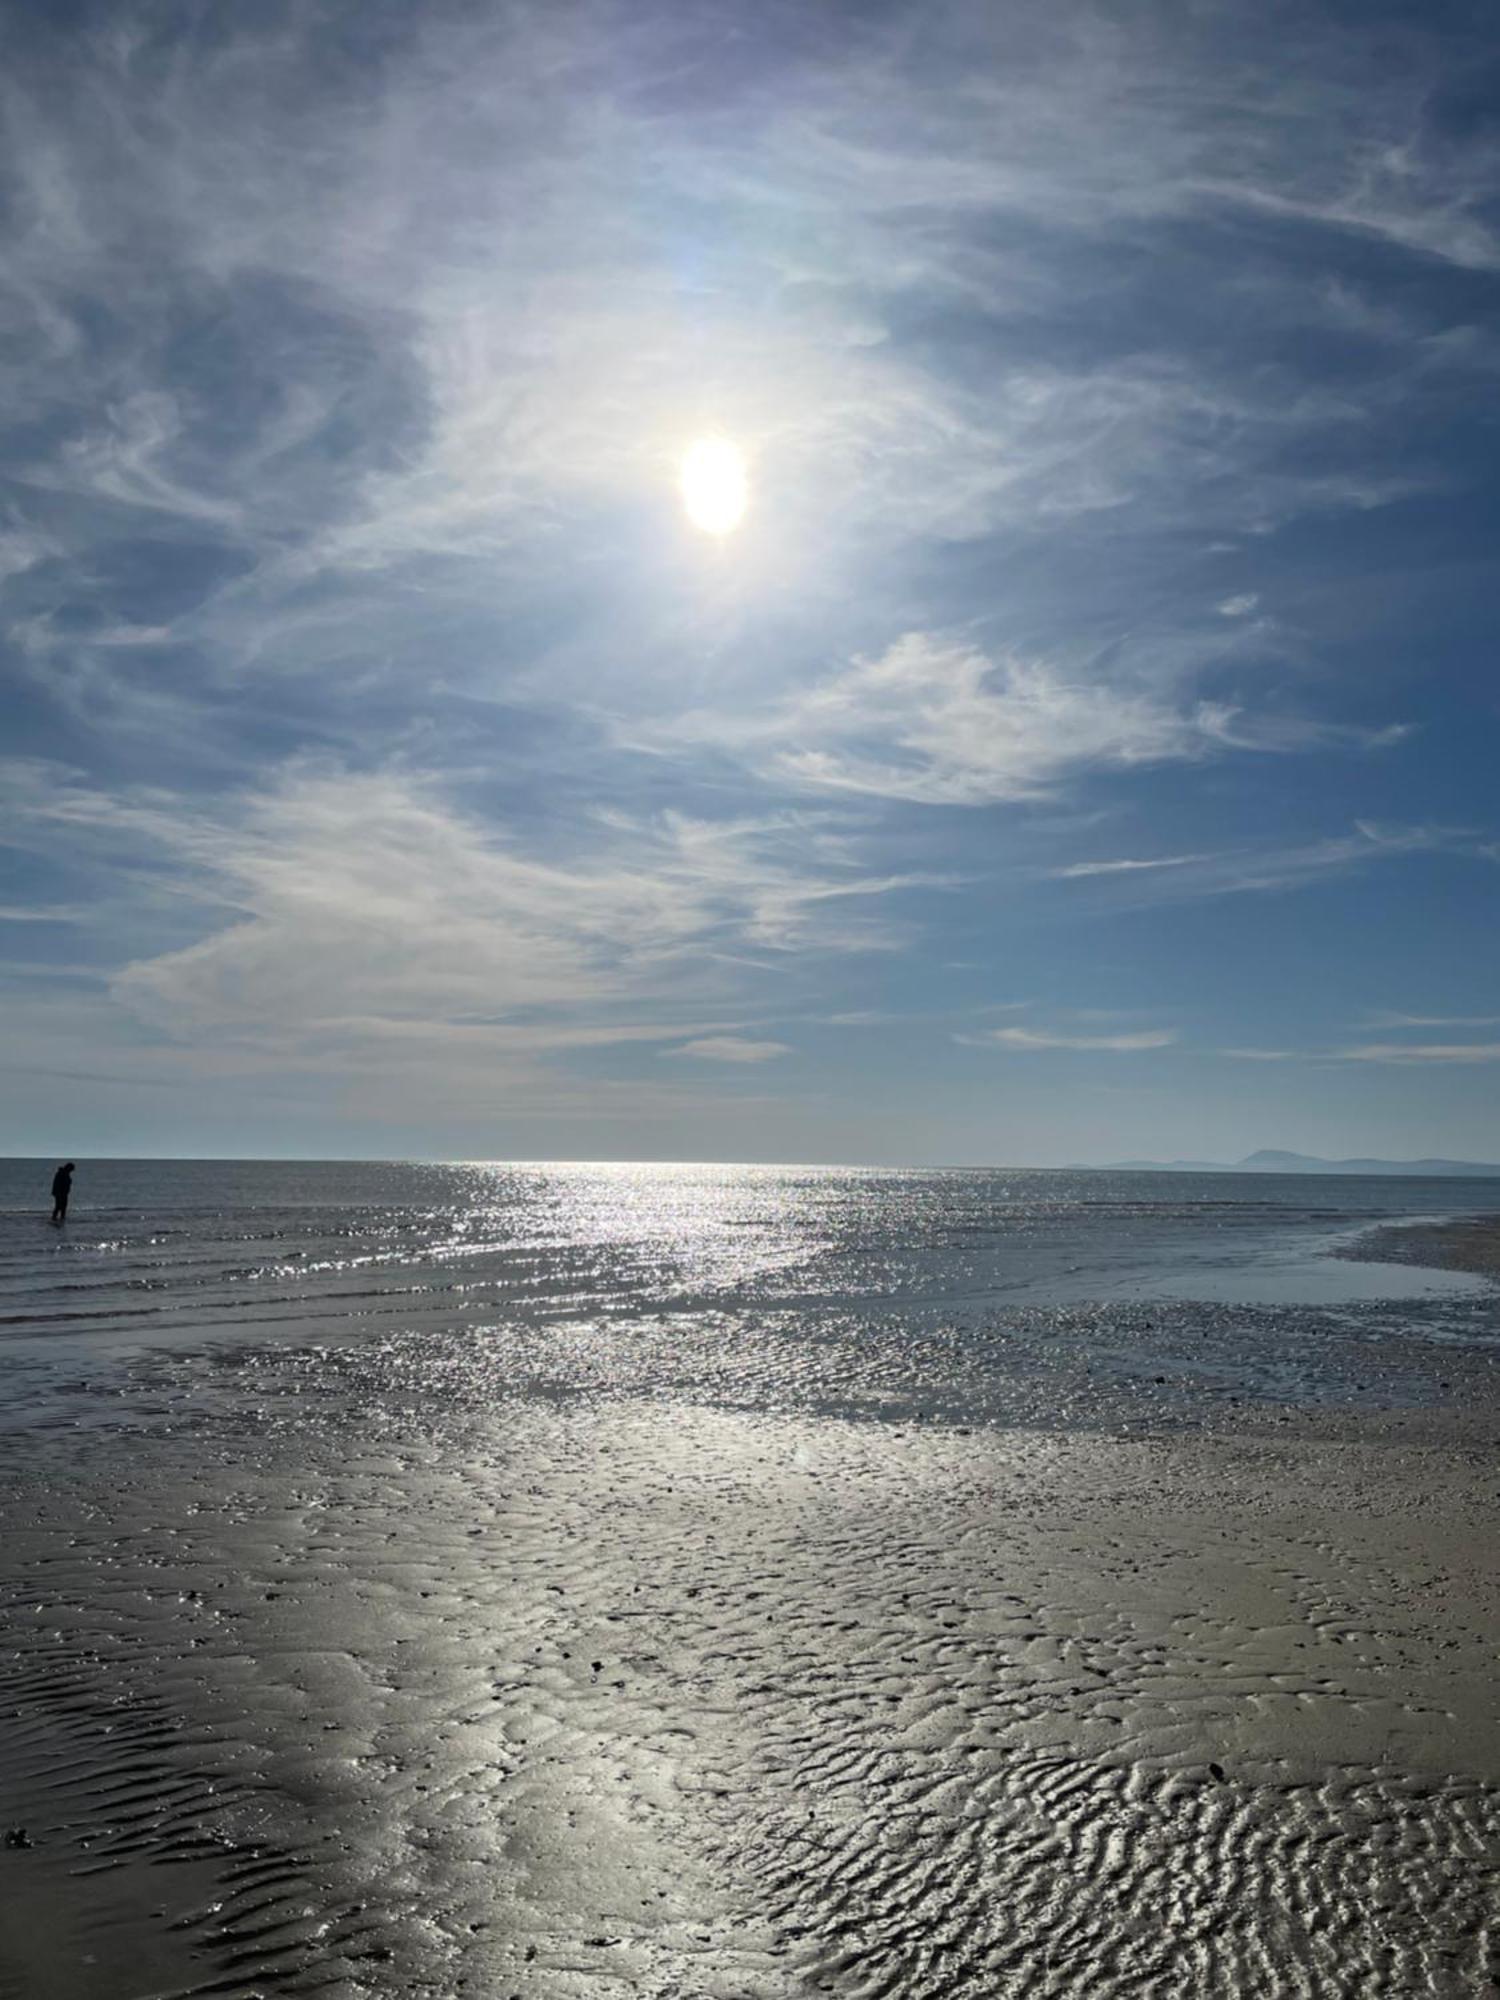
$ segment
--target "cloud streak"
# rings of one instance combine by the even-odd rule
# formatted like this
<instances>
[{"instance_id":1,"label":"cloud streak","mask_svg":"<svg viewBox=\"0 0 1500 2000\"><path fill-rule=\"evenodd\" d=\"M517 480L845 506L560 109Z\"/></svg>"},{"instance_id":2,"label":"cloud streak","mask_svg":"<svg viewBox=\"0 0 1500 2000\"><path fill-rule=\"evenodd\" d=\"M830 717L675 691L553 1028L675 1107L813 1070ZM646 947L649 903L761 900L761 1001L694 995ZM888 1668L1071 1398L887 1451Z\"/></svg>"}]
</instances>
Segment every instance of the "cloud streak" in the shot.
<instances>
[{"instance_id":1,"label":"cloud streak","mask_svg":"<svg viewBox=\"0 0 1500 2000\"><path fill-rule=\"evenodd\" d=\"M694 1039L667 1053L706 1061L736 1065L755 1065L792 1053L790 1045L772 1040L754 1040L732 1036L711 1036Z\"/></svg>"},{"instance_id":2,"label":"cloud streak","mask_svg":"<svg viewBox=\"0 0 1500 2000\"><path fill-rule=\"evenodd\" d=\"M1174 1045L1180 1037L1176 1029L1153 1029L1102 1035L1081 1035L1050 1029L1008 1027L989 1030L983 1034L954 1037L966 1045L997 1048L1003 1051L1026 1052L1059 1050L1122 1053L1136 1053L1159 1050Z\"/></svg>"},{"instance_id":3,"label":"cloud streak","mask_svg":"<svg viewBox=\"0 0 1500 2000\"><path fill-rule=\"evenodd\" d=\"M1195 866L1211 860L1212 856L1190 854L1145 858L1120 858L1105 860L1075 862L1050 871L1059 879L1080 879Z\"/></svg>"},{"instance_id":4,"label":"cloud streak","mask_svg":"<svg viewBox=\"0 0 1500 2000\"><path fill-rule=\"evenodd\" d=\"M1371 1043L1341 1049L1335 1052L1341 1061L1402 1065L1409 1064L1486 1064L1500 1061L1500 1042L1482 1044L1423 1044Z\"/></svg>"},{"instance_id":5,"label":"cloud streak","mask_svg":"<svg viewBox=\"0 0 1500 2000\"><path fill-rule=\"evenodd\" d=\"M1460 1027L1467 1028L1500 1026L1500 1015L1441 1015L1386 1012L1371 1014L1363 1025L1378 1029L1410 1029L1440 1027Z\"/></svg>"},{"instance_id":6,"label":"cloud streak","mask_svg":"<svg viewBox=\"0 0 1500 2000\"><path fill-rule=\"evenodd\" d=\"M1371 866L1420 855L1453 856L1490 861L1489 843L1471 830L1436 826L1406 826L1359 821L1347 832L1295 846L1253 848L1142 859L1126 857L1075 862L1048 871L1054 879L1118 881L1117 895L1133 904L1248 894L1270 894L1300 889Z\"/></svg>"},{"instance_id":7,"label":"cloud streak","mask_svg":"<svg viewBox=\"0 0 1500 2000\"><path fill-rule=\"evenodd\" d=\"M766 710L735 714L707 709L634 732L630 739L657 752L712 744L735 751L771 780L796 790L856 794L911 803L968 807L1046 799L1069 779L1100 769L1128 769L1204 760L1232 751L1288 752L1339 739L1341 732L1293 718L1253 721L1221 703L1186 699L1158 682L1068 674L1052 664L1008 654L993 657L961 639L910 631L877 658L860 659ZM1074 873L1176 863L1075 864ZM1344 732L1345 741L1364 745L1376 740L1361 732Z\"/></svg>"},{"instance_id":8,"label":"cloud streak","mask_svg":"<svg viewBox=\"0 0 1500 2000\"><path fill-rule=\"evenodd\" d=\"M703 1010L736 1006L757 966L887 949L892 939L881 917L862 912L902 884L858 873L835 836L811 821L698 822L676 813L629 825L616 816L594 829L594 847L568 859L527 854L445 799L432 783L402 772L355 773L298 764L274 786L215 806L156 793L107 794L37 766L11 768L14 823L43 849L62 841L99 859L125 849L136 868L173 867L207 913L207 933L182 947L133 958L112 976L112 995L143 1022L178 1039L322 1054L341 1042L367 1051L396 1042L519 1056L642 1040L675 1040L703 1025ZM781 1053L780 1045L719 1036L688 1043L690 1051L714 1061Z\"/></svg>"},{"instance_id":9,"label":"cloud streak","mask_svg":"<svg viewBox=\"0 0 1500 2000\"><path fill-rule=\"evenodd\" d=\"M1279 1063L1366 1064L1395 1067L1434 1065L1441 1067L1490 1064L1500 1060L1500 1043L1370 1043L1321 1049L1230 1047L1221 1052L1232 1059L1266 1063Z\"/></svg>"}]
</instances>

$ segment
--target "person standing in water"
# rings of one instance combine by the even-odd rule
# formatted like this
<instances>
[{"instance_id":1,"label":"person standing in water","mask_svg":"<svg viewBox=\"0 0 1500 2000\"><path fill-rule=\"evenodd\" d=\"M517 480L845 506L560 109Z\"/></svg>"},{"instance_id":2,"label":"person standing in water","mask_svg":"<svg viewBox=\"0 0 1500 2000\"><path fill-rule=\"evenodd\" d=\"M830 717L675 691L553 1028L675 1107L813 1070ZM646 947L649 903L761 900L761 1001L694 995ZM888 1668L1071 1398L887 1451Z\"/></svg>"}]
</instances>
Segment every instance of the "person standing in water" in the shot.
<instances>
[{"instance_id":1,"label":"person standing in water","mask_svg":"<svg viewBox=\"0 0 1500 2000\"><path fill-rule=\"evenodd\" d=\"M59 1226L65 1221L70 1196L72 1177L75 1171L74 1163L69 1162L59 1168L52 1181L53 1213L51 1219L54 1224Z\"/></svg>"}]
</instances>

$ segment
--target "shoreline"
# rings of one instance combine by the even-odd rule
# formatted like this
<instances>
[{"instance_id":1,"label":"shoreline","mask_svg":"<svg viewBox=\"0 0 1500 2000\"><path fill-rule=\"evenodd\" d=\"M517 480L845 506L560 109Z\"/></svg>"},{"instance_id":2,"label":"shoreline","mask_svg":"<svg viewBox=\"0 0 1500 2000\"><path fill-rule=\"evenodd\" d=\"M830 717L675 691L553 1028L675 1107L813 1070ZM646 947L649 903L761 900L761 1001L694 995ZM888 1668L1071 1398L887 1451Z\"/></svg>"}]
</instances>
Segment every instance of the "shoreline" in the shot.
<instances>
[{"instance_id":1,"label":"shoreline","mask_svg":"<svg viewBox=\"0 0 1500 2000\"><path fill-rule=\"evenodd\" d=\"M1500 1282L1500 1214L1454 1216L1439 1220L1420 1218L1404 1223L1379 1224L1333 1254L1349 1261L1403 1265L1462 1272Z\"/></svg>"}]
</instances>

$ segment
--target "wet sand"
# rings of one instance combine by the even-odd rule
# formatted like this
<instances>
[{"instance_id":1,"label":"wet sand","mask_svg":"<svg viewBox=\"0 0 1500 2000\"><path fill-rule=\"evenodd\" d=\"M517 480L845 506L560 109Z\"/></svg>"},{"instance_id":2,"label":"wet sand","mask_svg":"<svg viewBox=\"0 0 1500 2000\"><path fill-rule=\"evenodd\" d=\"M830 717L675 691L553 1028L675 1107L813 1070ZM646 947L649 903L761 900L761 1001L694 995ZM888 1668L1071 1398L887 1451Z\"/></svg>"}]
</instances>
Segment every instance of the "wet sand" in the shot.
<instances>
[{"instance_id":1,"label":"wet sand","mask_svg":"<svg viewBox=\"0 0 1500 2000\"><path fill-rule=\"evenodd\" d=\"M65 1478L8 1480L3 1782L9 1820L34 1844L1 1852L0 1991L19 2000L116 2000L185 1993L766 1995L808 1993L1477 1994L1494 1975L1500 1744L1494 1713L1496 1483L1487 1440L1131 1439L889 1432L877 1426L640 1406L509 1413L436 1468L414 1437L350 1453L329 1440L191 1455L167 1440L91 1453Z\"/></svg>"},{"instance_id":2,"label":"wet sand","mask_svg":"<svg viewBox=\"0 0 1500 2000\"><path fill-rule=\"evenodd\" d=\"M1460 1271L1500 1280L1500 1216L1483 1215L1384 1227L1366 1233L1346 1254L1365 1262L1380 1262Z\"/></svg>"},{"instance_id":3,"label":"wet sand","mask_svg":"<svg viewBox=\"0 0 1500 2000\"><path fill-rule=\"evenodd\" d=\"M1155 1378L1086 1425L1047 1429L720 1408L680 1397L536 1394L446 1401L354 1357L311 1378L278 1355L256 1360L255 1391L184 1417L187 1375L143 1374L128 1416L81 1425L74 1414L5 1441L0 1698L0 1995L6 2000L156 2000L186 1995L774 2000L779 1996L1459 1996L1491 1992L1500 1973L1500 1733L1491 1681L1500 1623L1494 1357L1474 1350L1443 1357L1443 1394L1385 1407L1163 1397Z\"/></svg>"}]
</instances>

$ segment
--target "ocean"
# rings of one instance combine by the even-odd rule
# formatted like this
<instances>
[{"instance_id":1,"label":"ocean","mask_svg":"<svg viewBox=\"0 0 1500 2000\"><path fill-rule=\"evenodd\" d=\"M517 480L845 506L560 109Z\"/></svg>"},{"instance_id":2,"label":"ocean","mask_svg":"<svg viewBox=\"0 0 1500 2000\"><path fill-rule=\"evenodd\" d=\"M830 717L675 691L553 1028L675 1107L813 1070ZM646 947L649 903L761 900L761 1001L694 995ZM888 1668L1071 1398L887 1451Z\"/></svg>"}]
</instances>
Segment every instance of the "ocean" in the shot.
<instances>
[{"instance_id":1,"label":"ocean","mask_svg":"<svg viewBox=\"0 0 1500 2000\"><path fill-rule=\"evenodd\" d=\"M1071 1422L1094 1412L1104 1383L1149 1371L1152 1388L1177 1386L1183 1349L1200 1383L1217 1371L1253 1395L1327 1396L1351 1341L1490 1342L1498 1326L1495 1290L1479 1278L1351 1257L1365 1231L1403 1221L1500 1210L1500 1181L1227 1174L686 1165L200 1161L83 1161L65 1229L48 1226L50 1161L0 1161L0 1333L10 1378L4 1422L105 1420L150 1355L202 1395L233 1393L229 1357L274 1349L433 1373L434 1394L689 1394L735 1405L888 1413L927 1409L984 1420ZM1060 1400L1033 1378L1088 1371Z\"/></svg>"}]
</instances>

